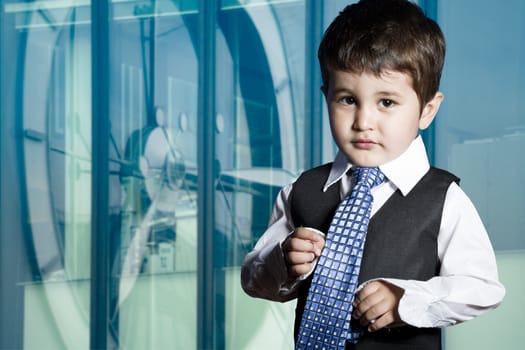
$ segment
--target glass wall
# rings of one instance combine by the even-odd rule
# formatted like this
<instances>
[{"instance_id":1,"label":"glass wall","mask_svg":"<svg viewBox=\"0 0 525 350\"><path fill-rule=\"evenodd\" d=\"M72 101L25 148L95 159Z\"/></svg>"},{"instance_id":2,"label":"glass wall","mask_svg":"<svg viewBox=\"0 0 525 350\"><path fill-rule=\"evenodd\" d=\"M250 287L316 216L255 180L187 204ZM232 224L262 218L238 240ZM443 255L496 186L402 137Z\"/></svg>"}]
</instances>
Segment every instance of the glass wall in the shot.
<instances>
[{"instance_id":1,"label":"glass wall","mask_svg":"<svg viewBox=\"0 0 525 350\"><path fill-rule=\"evenodd\" d=\"M90 303L91 160L92 147L91 128L91 50L90 9L89 4L76 6L63 2L2 2L2 105L1 236L1 260L2 312L0 345L4 348L40 348L47 344L63 348L85 347L89 343Z\"/></svg>"},{"instance_id":2,"label":"glass wall","mask_svg":"<svg viewBox=\"0 0 525 350\"><path fill-rule=\"evenodd\" d=\"M40 1L0 0L0 329L0 349L260 349L291 349L295 302L280 304L250 298L241 291L239 276L241 260L264 232L276 193L306 168L332 160L336 150L329 132L316 53L323 30L349 1L337 0L187 0ZM524 166L520 153L525 120L518 110L518 101L523 93L525 8L520 0L507 1L505 8L473 1L418 1L443 26L449 47L442 88L447 97L432 132L424 136L435 163L463 177L462 185L478 207L497 250L501 276L509 291L504 305L495 312L445 332L446 349L499 348L485 331L489 326L503 329L507 349L514 349L523 335L517 331L525 324L521 310L525 283L519 272L524 268L523 212L525 195L519 186L499 193L487 170L505 164L511 171L498 173L497 178L509 184ZM500 197L512 201L510 213L495 203Z\"/></svg>"},{"instance_id":3,"label":"glass wall","mask_svg":"<svg viewBox=\"0 0 525 350\"><path fill-rule=\"evenodd\" d=\"M437 15L447 39L448 53L442 84L445 98L435 124L435 160L437 165L449 169L462 178L461 185L475 204L486 226L497 255L500 277L507 291L503 304L495 311L470 322L448 329L445 335L445 344L451 349L517 349L522 347L525 336L522 330L525 320L522 297L525 293L525 218L522 213L525 207L525 189L520 182L521 175L525 169L525 115L519 104L525 95L525 2L518 0L510 0L498 5L488 1L464 1L440 0ZM494 331L504 336L493 338Z\"/></svg>"},{"instance_id":4,"label":"glass wall","mask_svg":"<svg viewBox=\"0 0 525 350\"><path fill-rule=\"evenodd\" d=\"M305 59L314 52L322 29L317 9L321 7L297 0L277 1L124 1L93 2L87 1L2 1L2 139L1 162L12 166L1 168L1 255L2 311L1 326L0 348L49 349L125 348L134 349L250 348L262 342L277 349L291 346L293 303L281 305L248 298L239 287L239 263L264 231L277 191L313 162L305 150L311 129L317 129L323 115L306 112L306 104L322 110L315 56Z\"/></svg>"},{"instance_id":5,"label":"glass wall","mask_svg":"<svg viewBox=\"0 0 525 350\"><path fill-rule=\"evenodd\" d=\"M109 46L109 103L111 127L109 154L119 160L114 165L114 181L110 182L111 195L115 204L115 223L111 227L114 250L111 256L110 314L111 330L108 345L128 349L163 348L195 348L197 343L196 332L197 322L197 206L198 192L195 179L198 172L197 157L197 130L201 126L197 117L199 32L196 26L199 14L198 4L194 2L128 2L112 2L110 7Z\"/></svg>"}]
</instances>

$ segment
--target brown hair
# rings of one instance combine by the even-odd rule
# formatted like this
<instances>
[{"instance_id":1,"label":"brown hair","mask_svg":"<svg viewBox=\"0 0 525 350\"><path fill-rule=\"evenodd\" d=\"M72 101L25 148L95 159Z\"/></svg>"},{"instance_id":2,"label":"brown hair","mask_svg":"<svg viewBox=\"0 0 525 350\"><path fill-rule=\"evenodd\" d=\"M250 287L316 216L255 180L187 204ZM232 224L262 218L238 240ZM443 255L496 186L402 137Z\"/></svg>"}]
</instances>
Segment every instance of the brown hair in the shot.
<instances>
[{"instance_id":1,"label":"brown hair","mask_svg":"<svg viewBox=\"0 0 525 350\"><path fill-rule=\"evenodd\" d=\"M330 74L333 70L340 70L359 73L365 71L379 75L386 70L400 71L411 76L413 87L422 105L431 100L438 90L445 56L445 42L443 34L436 22L427 17L417 5L405 0L362 0L358 3L347 6L334 20L326 30L318 51L318 55L324 85L328 86Z\"/></svg>"}]
</instances>

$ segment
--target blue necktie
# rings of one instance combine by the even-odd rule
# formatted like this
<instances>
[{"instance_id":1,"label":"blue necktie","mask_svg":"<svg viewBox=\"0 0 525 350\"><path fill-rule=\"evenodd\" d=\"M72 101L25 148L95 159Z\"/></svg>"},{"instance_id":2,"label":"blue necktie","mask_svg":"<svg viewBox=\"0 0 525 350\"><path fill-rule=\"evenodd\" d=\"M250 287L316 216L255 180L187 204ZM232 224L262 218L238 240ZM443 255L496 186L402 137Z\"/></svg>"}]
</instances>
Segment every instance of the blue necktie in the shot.
<instances>
[{"instance_id":1,"label":"blue necktie","mask_svg":"<svg viewBox=\"0 0 525 350\"><path fill-rule=\"evenodd\" d=\"M385 175L377 168L354 168L352 174L354 187L349 195L343 199L335 213L326 237L325 245L314 274L302 318L295 349L344 349L346 340L355 344L362 333L362 329L352 329L350 325L352 310L352 303L357 285L364 244L369 221L372 201L371 188L385 181Z\"/></svg>"}]
</instances>

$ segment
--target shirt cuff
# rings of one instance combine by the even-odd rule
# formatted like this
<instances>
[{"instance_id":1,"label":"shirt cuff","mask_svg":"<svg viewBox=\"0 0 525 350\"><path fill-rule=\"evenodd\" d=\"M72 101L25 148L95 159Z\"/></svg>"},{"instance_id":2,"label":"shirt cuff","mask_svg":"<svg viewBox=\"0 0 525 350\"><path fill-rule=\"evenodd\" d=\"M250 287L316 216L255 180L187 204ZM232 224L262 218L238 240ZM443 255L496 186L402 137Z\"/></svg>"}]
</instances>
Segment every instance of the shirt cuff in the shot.
<instances>
[{"instance_id":1,"label":"shirt cuff","mask_svg":"<svg viewBox=\"0 0 525 350\"><path fill-rule=\"evenodd\" d=\"M418 281L391 279L385 279L387 278L381 280L394 285L404 290L404 293L399 302L398 309L398 313L402 321L409 325L422 328L424 327L428 328L445 327L450 325L453 323L447 322L445 318L438 314L434 314L435 308L432 308L432 305L439 301L443 297L438 295L433 295L432 293L428 293L415 286Z\"/></svg>"},{"instance_id":2,"label":"shirt cuff","mask_svg":"<svg viewBox=\"0 0 525 350\"><path fill-rule=\"evenodd\" d=\"M265 265L274 267L273 272L273 277L280 286L288 277L286 265L282 248L282 242L277 242L276 244L267 246L262 249L260 255L262 261L265 261Z\"/></svg>"},{"instance_id":3,"label":"shirt cuff","mask_svg":"<svg viewBox=\"0 0 525 350\"><path fill-rule=\"evenodd\" d=\"M313 270L307 274L299 277L293 280L289 280L288 277L287 264L283 249L282 247L284 243L293 233L293 230L284 239L280 241L278 245L278 249L275 249L272 253L272 260L276 265L283 266L283 270L282 272L284 275L281 281L285 281L281 285L279 293L281 295L288 295L294 292L297 288L300 283L310 275Z\"/></svg>"}]
</instances>

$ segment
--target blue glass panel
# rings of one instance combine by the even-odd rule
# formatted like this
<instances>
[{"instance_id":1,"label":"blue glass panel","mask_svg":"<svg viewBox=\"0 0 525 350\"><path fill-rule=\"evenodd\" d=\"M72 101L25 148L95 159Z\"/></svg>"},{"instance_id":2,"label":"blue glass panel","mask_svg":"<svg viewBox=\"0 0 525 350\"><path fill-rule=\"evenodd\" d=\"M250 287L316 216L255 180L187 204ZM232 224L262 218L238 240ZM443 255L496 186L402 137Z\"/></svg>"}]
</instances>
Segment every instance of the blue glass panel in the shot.
<instances>
[{"instance_id":1,"label":"blue glass panel","mask_svg":"<svg viewBox=\"0 0 525 350\"><path fill-rule=\"evenodd\" d=\"M110 172L111 200L116 219L112 226L113 247L110 327L114 342L127 349L184 348L192 349L197 347L197 190L197 138L199 127L197 112L198 106L198 47L200 43L197 33L198 10L196 1L162 1L155 3L136 1L113 2L110 32L110 90L112 147L109 154L116 159Z\"/></svg>"},{"instance_id":2,"label":"blue glass panel","mask_svg":"<svg viewBox=\"0 0 525 350\"><path fill-rule=\"evenodd\" d=\"M506 286L507 292L504 302L497 310L477 319L447 330L445 334L446 346L451 349L519 349L522 345L523 334L521 327L524 321L522 312L525 283L522 271L525 267L525 238L523 234L525 202L525 190L521 183L522 174L525 169L525 159L522 153L525 148L525 120L520 104L525 94L525 52L523 44L525 37L525 2L517 0L510 0L500 4L487 1L459 1L444 0L438 2L438 20L444 31L448 43L447 58L442 83L445 99L435 123L436 139L435 155L437 165L449 169L462 178L461 185L476 206L486 226L496 251L501 282Z\"/></svg>"},{"instance_id":3,"label":"blue glass panel","mask_svg":"<svg viewBox=\"0 0 525 350\"><path fill-rule=\"evenodd\" d=\"M250 298L241 290L239 282L239 267L243 259L266 228L274 200L281 187L291 182L304 166L305 132L304 108L305 104L305 23L306 9L304 1L249 1L242 5L235 1L222 1L218 16L219 31L217 41L217 111L217 116L221 121L216 137L216 155L220 168L216 205L216 226L217 234L224 237L222 247L217 247L218 255L224 259L216 265L217 293L224 293L224 307L219 316L225 327L224 348L253 348L263 343L268 348L289 348L292 343L294 303L278 304Z\"/></svg>"},{"instance_id":4,"label":"blue glass panel","mask_svg":"<svg viewBox=\"0 0 525 350\"><path fill-rule=\"evenodd\" d=\"M525 206L525 193L520 186L499 187L498 183L517 184L520 178L518 174L525 168L525 159L521 154L525 140L525 122L519 106L525 92L525 54L521 43L524 39L525 3L517 1L507 1L505 6L479 6L479 2L463 2L459 4L444 1L440 6L439 18L448 41L448 55L442 85L445 97L436 125L438 144L436 151L438 165L446 166L463 177L462 186L472 198L488 228L496 250L525 249L525 236L520 233L525 221L525 216L518 214Z\"/></svg>"},{"instance_id":5,"label":"blue glass panel","mask_svg":"<svg viewBox=\"0 0 525 350\"><path fill-rule=\"evenodd\" d=\"M4 202L9 201L16 214L2 219L2 242L0 256L9 258L10 271L1 275L2 290L9 291L7 300L2 297L3 315L19 315L9 328L2 327L1 344L9 348L61 347L89 348L90 296L90 257L91 120L90 33L90 4L69 2L53 3L30 3L23 1L2 2L2 29L7 45L2 42L2 52L11 52L2 66L3 85L2 92L7 87L10 91L9 95L2 94L2 101L14 101L2 105L2 126L9 126L9 132L2 136L2 158L10 148L14 157L9 159L9 171L2 166L2 188L12 188L10 196L6 198L2 190L2 216L6 215Z\"/></svg>"}]
</instances>

